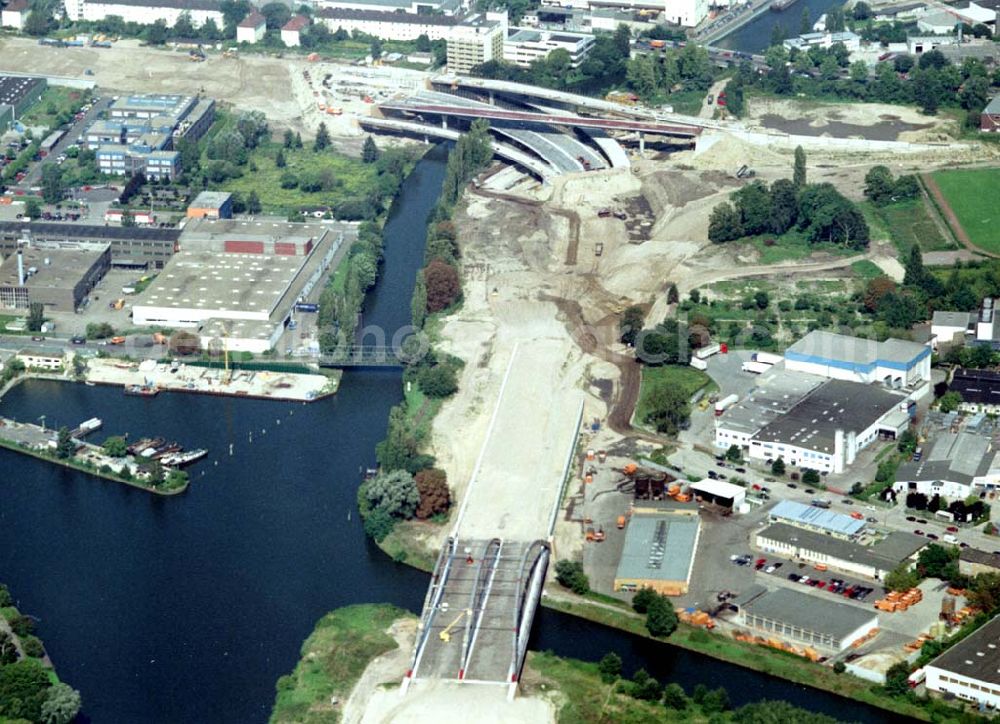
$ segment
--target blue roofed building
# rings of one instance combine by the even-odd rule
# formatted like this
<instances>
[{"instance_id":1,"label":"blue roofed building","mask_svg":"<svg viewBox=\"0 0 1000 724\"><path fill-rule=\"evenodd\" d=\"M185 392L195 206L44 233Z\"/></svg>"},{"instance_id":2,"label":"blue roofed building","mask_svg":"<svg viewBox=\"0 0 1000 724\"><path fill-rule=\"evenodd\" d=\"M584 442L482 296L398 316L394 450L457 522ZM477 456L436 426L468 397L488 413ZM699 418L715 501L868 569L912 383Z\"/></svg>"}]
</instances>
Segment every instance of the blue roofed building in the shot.
<instances>
[{"instance_id":1,"label":"blue roofed building","mask_svg":"<svg viewBox=\"0 0 1000 724\"><path fill-rule=\"evenodd\" d=\"M865 521L828 510L788 500L783 500L776 504L769 512L769 518L771 522L783 523L807 530L815 531L846 540L852 540L858 537L866 525Z\"/></svg>"},{"instance_id":2,"label":"blue roofed building","mask_svg":"<svg viewBox=\"0 0 1000 724\"><path fill-rule=\"evenodd\" d=\"M880 341L814 330L785 351L785 367L789 370L810 373L833 379L869 384L876 383L890 388L910 391L912 399L918 399L929 392L931 350L929 346L899 339Z\"/></svg>"}]
</instances>

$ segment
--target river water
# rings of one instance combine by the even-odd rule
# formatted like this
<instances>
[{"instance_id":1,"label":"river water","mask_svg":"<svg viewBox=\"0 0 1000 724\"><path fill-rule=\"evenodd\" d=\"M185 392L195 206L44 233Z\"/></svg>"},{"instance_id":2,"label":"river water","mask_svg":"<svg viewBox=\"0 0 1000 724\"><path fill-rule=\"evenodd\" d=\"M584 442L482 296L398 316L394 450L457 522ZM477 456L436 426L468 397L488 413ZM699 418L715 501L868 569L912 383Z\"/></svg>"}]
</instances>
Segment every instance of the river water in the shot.
<instances>
[{"instance_id":1,"label":"river water","mask_svg":"<svg viewBox=\"0 0 1000 724\"><path fill-rule=\"evenodd\" d=\"M426 574L393 562L366 539L355 511L360 469L373 463L373 447L384 436L389 408L401 400L400 374L395 371L350 371L335 398L305 405L162 392L157 398L125 397L118 388L35 381L22 384L0 401L0 414L30 422L45 414L46 424L71 426L94 415L105 420L101 435L162 436L192 447L207 446L210 456L192 468L191 490L176 498L161 498L0 449L0 581L8 583L23 611L39 617L39 632L64 679L83 692L85 720L101 723L263 722L268 718L277 678L294 668L300 645L324 612L355 602L389 602L418 612L428 581ZM691 689L696 683L727 687L735 704L777 697L848 720L886 722L891 718L869 707L544 609L536 619L532 647L594 661L612 649L623 656L628 674L639 667ZM439 193L446 155L441 147L430 152L405 182L386 225L385 262L378 286L366 302L365 321L392 331L408 323L414 276L422 261L425 220Z\"/></svg>"},{"instance_id":2,"label":"river water","mask_svg":"<svg viewBox=\"0 0 1000 724\"><path fill-rule=\"evenodd\" d=\"M812 26L829 8L844 4L839 0L799 0L783 11L777 12L768 10L738 29L721 39L712 43L713 46L750 53L761 53L769 47L774 27L781 24L784 28L786 38L799 35L803 8L808 8L810 16L810 27L808 32L812 32Z\"/></svg>"}]
</instances>

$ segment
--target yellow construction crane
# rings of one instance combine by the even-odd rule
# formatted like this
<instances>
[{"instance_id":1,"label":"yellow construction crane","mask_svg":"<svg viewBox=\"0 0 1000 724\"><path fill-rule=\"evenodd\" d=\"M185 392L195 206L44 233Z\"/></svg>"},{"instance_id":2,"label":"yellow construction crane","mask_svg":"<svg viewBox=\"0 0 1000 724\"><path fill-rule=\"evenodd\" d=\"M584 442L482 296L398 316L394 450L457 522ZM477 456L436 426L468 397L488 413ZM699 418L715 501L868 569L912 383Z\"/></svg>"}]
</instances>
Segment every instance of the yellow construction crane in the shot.
<instances>
[{"instance_id":1,"label":"yellow construction crane","mask_svg":"<svg viewBox=\"0 0 1000 724\"><path fill-rule=\"evenodd\" d=\"M472 613L467 609L461 612L439 635L441 640L446 643L450 641L451 635L451 631L466 615Z\"/></svg>"}]
</instances>

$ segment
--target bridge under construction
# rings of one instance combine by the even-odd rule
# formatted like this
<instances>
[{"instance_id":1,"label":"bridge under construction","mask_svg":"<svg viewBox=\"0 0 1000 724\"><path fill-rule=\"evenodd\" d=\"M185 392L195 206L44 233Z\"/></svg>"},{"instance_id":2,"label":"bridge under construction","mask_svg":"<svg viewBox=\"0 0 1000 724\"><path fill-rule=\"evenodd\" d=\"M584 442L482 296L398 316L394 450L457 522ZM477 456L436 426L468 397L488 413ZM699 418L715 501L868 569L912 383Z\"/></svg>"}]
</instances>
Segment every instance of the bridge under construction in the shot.
<instances>
[{"instance_id":1,"label":"bridge under construction","mask_svg":"<svg viewBox=\"0 0 1000 724\"><path fill-rule=\"evenodd\" d=\"M528 640L549 562L551 537L582 418L582 394L561 377L566 347L554 339L522 343L514 348L478 458L453 530L440 553L424 603L411 664L401 691L427 684L491 684L506 688L508 699L514 696L527 649Z\"/></svg>"}]
</instances>

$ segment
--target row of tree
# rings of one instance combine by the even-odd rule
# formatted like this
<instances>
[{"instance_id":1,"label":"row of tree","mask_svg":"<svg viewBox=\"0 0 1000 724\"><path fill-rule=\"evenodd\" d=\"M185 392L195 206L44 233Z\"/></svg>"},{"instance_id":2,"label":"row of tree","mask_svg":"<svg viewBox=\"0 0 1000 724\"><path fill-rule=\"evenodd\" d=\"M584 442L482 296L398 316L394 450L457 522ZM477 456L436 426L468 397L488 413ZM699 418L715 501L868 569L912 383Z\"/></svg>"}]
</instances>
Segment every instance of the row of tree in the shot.
<instances>
[{"instance_id":1,"label":"row of tree","mask_svg":"<svg viewBox=\"0 0 1000 724\"><path fill-rule=\"evenodd\" d=\"M809 184L805 183L805 155L800 146L796 151L795 172L793 179L779 179L769 187L765 182L757 180L732 193L729 201L721 203L714 208L710 216L708 234L712 242L723 242L764 234L784 234L796 227L809 241L841 243L854 248L864 248L870 239L870 234L867 222L858 207L829 183Z\"/></svg>"}]
</instances>

